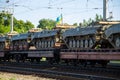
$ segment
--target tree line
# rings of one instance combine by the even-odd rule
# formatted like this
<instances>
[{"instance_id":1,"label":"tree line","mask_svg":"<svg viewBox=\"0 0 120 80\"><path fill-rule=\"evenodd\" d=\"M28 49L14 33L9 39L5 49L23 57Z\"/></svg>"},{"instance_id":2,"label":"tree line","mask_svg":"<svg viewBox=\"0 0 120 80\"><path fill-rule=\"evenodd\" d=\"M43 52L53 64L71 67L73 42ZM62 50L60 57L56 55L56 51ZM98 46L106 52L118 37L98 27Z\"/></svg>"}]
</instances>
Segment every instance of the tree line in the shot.
<instances>
[{"instance_id":1,"label":"tree line","mask_svg":"<svg viewBox=\"0 0 120 80\"><path fill-rule=\"evenodd\" d=\"M24 33L31 29L32 28L34 28L34 25L29 21L18 20L14 17L13 19L14 23L13 21L14 27L14 31L17 31L19 33ZM11 19L11 15L10 14L6 14L2 12L1 14L0 12L0 33L5 34L10 32L10 26L11 22L10 24ZM46 29L50 30L54 28L56 24L56 21L51 19L41 19L40 21L39 19L39 23L37 27L37 28ZM103 19L102 18L101 15L96 14L95 19L92 19L90 18L87 20L84 19L83 22L78 23L80 24L75 23L72 25L77 26L87 26L93 22L99 21ZM70 24L64 23L64 25L68 25Z\"/></svg>"},{"instance_id":2,"label":"tree line","mask_svg":"<svg viewBox=\"0 0 120 80\"><path fill-rule=\"evenodd\" d=\"M14 23L13 21L14 27L14 29L13 30L18 32L19 33L24 33L28 31L29 29L34 28L34 26L30 21L26 21L26 22L22 20L18 20L14 17L13 19ZM11 19L11 15L10 14L6 14L2 12L0 14L0 33L5 34L10 32Z\"/></svg>"}]
</instances>

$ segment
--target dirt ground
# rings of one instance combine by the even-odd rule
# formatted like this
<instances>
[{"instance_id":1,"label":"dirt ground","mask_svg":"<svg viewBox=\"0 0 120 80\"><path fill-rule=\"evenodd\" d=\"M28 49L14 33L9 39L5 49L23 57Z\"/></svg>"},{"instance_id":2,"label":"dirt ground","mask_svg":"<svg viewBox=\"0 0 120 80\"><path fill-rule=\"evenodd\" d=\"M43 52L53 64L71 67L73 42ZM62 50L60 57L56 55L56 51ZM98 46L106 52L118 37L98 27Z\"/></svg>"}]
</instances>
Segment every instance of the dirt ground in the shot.
<instances>
[{"instance_id":1,"label":"dirt ground","mask_svg":"<svg viewBox=\"0 0 120 80\"><path fill-rule=\"evenodd\" d=\"M54 80L56 79L46 78L40 77L33 75L25 75L13 73L1 72L0 73L0 80Z\"/></svg>"}]
</instances>

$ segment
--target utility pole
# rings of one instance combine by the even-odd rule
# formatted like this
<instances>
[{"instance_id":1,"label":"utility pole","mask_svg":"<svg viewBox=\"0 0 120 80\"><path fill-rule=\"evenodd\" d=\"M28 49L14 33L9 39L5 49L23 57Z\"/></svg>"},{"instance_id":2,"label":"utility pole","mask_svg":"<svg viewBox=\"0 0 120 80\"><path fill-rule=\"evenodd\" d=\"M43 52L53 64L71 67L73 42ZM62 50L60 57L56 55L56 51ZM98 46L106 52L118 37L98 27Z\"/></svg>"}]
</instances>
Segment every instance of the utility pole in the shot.
<instances>
[{"instance_id":1,"label":"utility pole","mask_svg":"<svg viewBox=\"0 0 120 80\"><path fill-rule=\"evenodd\" d=\"M11 14L10 12L11 16L11 24L10 33L13 33L13 25L14 27L13 21L14 9L14 2L13 2L11 10Z\"/></svg>"},{"instance_id":2,"label":"utility pole","mask_svg":"<svg viewBox=\"0 0 120 80\"><path fill-rule=\"evenodd\" d=\"M10 33L14 32L13 31L13 13L11 13L11 24Z\"/></svg>"},{"instance_id":3,"label":"utility pole","mask_svg":"<svg viewBox=\"0 0 120 80\"><path fill-rule=\"evenodd\" d=\"M103 21L107 21L106 20L107 8L107 0L103 0Z\"/></svg>"},{"instance_id":4,"label":"utility pole","mask_svg":"<svg viewBox=\"0 0 120 80\"><path fill-rule=\"evenodd\" d=\"M14 32L13 31L13 20L14 8L14 2L12 5L12 8L7 8L7 12L9 13L6 13L11 15L11 16L10 29L10 33ZM9 3L9 0L6 0L6 3Z\"/></svg>"}]
</instances>

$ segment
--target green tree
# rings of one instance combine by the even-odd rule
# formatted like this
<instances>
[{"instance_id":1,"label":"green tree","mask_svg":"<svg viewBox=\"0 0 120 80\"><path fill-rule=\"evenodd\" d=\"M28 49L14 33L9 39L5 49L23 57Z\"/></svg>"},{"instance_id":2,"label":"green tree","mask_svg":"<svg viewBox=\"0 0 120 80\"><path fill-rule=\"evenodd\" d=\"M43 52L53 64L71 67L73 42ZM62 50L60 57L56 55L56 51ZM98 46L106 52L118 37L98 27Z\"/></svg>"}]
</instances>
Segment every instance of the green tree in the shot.
<instances>
[{"instance_id":1,"label":"green tree","mask_svg":"<svg viewBox=\"0 0 120 80\"><path fill-rule=\"evenodd\" d=\"M55 27L56 22L54 20L48 19L42 19L39 21L39 25L37 26L38 28L47 29L51 30L51 29Z\"/></svg>"},{"instance_id":2,"label":"green tree","mask_svg":"<svg viewBox=\"0 0 120 80\"><path fill-rule=\"evenodd\" d=\"M10 26L6 26L0 25L0 33L4 34L9 32L10 28Z\"/></svg>"},{"instance_id":3,"label":"green tree","mask_svg":"<svg viewBox=\"0 0 120 80\"><path fill-rule=\"evenodd\" d=\"M15 20L14 23L14 27L15 31L19 32L20 33L24 33L28 31L30 29L34 27L34 25L29 21L24 22L23 20Z\"/></svg>"},{"instance_id":4,"label":"green tree","mask_svg":"<svg viewBox=\"0 0 120 80\"><path fill-rule=\"evenodd\" d=\"M103 19L101 15L96 14L95 19L88 18L90 19L89 20L85 20L84 18L83 23L79 23L79 27L80 26L88 27L91 23L101 21Z\"/></svg>"},{"instance_id":5,"label":"green tree","mask_svg":"<svg viewBox=\"0 0 120 80\"><path fill-rule=\"evenodd\" d=\"M4 20L3 17L4 17L3 13L0 13L0 24L3 25L4 24Z\"/></svg>"},{"instance_id":6,"label":"green tree","mask_svg":"<svg viewBox=\"0 0 120 80\"><path fill-rule=\"evenodd\" d=\"M10 28L10 15L6 14L3 12L1 12L0 15L0 33L5 34L6 32L7 34Z\"/></svg>"},{"instance_id":7,"label":"green tree","mask_svg":"<svg viewBox=\"0 0 120 80\"><path fill-rule=\"evenodd\" d=\"M86 27L88 24L88 20L87 22L84 18L82 25L82 26Z\"/></svg>"},{"instance_id":8,"label":"green tree","mask_svg":"<svg viewBox=\"0 0 120 80\"><path fill-rule=\"evenodd\" d=\"M101 15L96 14L95 21L99 21L103 19Z\"/></svg>"},{"instance_id":9,"label":"green tree","mask_svg":"<svg viewBox=\"0 0 120 80\"><path fill-rule=\"evenodd\" d=\"M34 26L30 21L26 21L24 25L25 26L25 30L28 30L34 27Z\"/></svg>"},{"instance_id":10,"label":"green tree","mask_svg":"<svg viewBox=\"0 0 120 80\"><path fill-rule=\"evenodd\" d=\"M92 19L90 18L89 17L88 24L92 23Z\"/></svg>"},{"instance_id":11,"label":"green tree","mask_svg":"<svg viewBox=\"0 0 120 80\"><path fill-rule=\"evenodd\" d=\"M78 26L78 24L76 23L74 23L73 26Z\"/></svg>"},{"instance_id":12,"label":"green tree","mask_svg":"<svg viewBox=\"0 0 120 80\"><path fill-rule=\"evenodd\" d=\"M24 33L28 31L30 29L34 27L34 25L29 21L24 22L23 20L18 20L14 17L13 19L14 23L13 22L14 26L14 30L20 33ZM10 32L10 24L11 20L10 22L11 18L10 14L6 14L3 12L1 12L0 15L0 33L5 34L9 32Z\"/></svg>"}]
</instances>

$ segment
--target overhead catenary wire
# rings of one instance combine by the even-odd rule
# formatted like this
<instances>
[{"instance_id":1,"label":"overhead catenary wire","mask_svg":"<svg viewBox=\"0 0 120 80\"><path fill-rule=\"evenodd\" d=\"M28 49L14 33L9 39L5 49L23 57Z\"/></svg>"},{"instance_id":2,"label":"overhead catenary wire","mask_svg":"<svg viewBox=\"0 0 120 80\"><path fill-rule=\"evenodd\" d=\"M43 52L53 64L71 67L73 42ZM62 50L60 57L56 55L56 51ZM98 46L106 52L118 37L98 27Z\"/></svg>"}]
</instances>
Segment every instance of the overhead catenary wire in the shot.
<instances>
[{"instance_id":1,"label":"overhead catenary wire","mask_svg":"<svg viewBox=\"0 0 120 80\"><path fill-rule=\"evenodd\" d=\"M22 5L18 7L17 6L13 8L15 8L15 17L16 15L20 15L22 16L28 14L31 16L32 15L38 15L36 16L40 15L37 13L41 12L46 14L48 16L45 16L46 19L46 17L50 18L55 19L53 18L57 19L56 18L60 13L61 11L60 11L62 8L62 14L63 12L64 17L67 16L71 15L76 16L78 16L74 14L80 14L89 13L93 11L98 14L100 13L97 11L101 11L102 13L102 9L103 9L101 5L101 4L100 0L99 2L92 0L85 0L84 3L85 4L79 5L80 2L80 4L84 2L81 0L48 0L44 2L47 2L43 4L45 5L39 5L38 4L34 5L32 4L32 0L27 1L19 0L14 1L17 2L15 5ZM118 6L119 8L119 4L116 5L115 3L114 6L114 11ZM92 4L96 5L94 6L96 7L89 6ZM35 2L36 1L41 2L41 4L43 3L42 2L38 0L33 1ZM25 2L23 3L19 2L20 1ZM108 6L110 7L113 6L113 5ZM25 3L29 3L30 3L30 5L28 4ZM29 9L30 7L32 9ZM87 7L86 5L87 3ZM28 6L29 8L27 8ZM114 0L113 1L114 3Z\"/></svg>"},{"instance_id":2,"label":"overhead catenary wire","mask_svg":"<svg viewBox=\"0 0 120 80\"><path fill-rule=\"evenodd\" d=\"M71 0L67 1L63 1L59 3L52 4L53 6L58 5L62 5L68 3L75 1L76 0Z\"/></svg>"},{"instance_id":3,"label":"overhead catenary wire","mask_svg":"<svg viewBox=\"0 0 120 80\"><path fill-rule=\"evenodd\" d=\"M29 8L32 11L38 10L42 8L46 8L46 9L58 9L59 7L50 7L49 5L48 7L46 6L46 7L39 7L39 9L38 8L37 9L33 9L33 10ZM66 8L64 7L64 9L75 9L76 11L77 9L83 9L83 8L70 8L68 7L68 8ZM65 1L67 3L71 2L71 1L74 1L74 0L72 0L68 2L68 1ZM50 1L52 1L52 0L49 0L49 3L50 3ZM99 9L99 8L94 8L94 9ZM91 0L87 0L87 1L91 1ZM27 7L23 5L23 7ZM85 7L84 9L86 9ZM90 8L87 8L90 9ZM62 3L62 2L61 2ZM28 7L28 6L27 6ZM63 9L63 8L62 8ZM26 12L26 11L25 12Z\"/></svg>"},{"instance_id":4,"label":"overhead catenary wire","mask_svg":"<svg viewBox=\"0 0 120 80\"><path fill-rule=\"evenodd\" d=\"M76 9L74 10L83 9L87 9L85 8L71 8L67 7L69 8L65 7L61 7L49 6L44 6L46 7L42 6L44 7L39 7L35 9L34 7L31 11L35 11L43 8L44 9L59 9L57 8L61 9L59 8L66 9ZM75 0L70 0L72 1L67 2L69 1L63 1L65 2L68 3ZM49 2L51 5L50 1L51 1L53 0L49 0ZM100 9L96 7L96 8L93 9ZM89 0L87 1L92 1L90 0ZM62 1L61 3L63 3ZM88 9L90 9L89 7ZM58 2L58 4L59 4L59 3ZM66 3L64 3L64 4L65 4Z\"/></svg>"}]
</instances>

